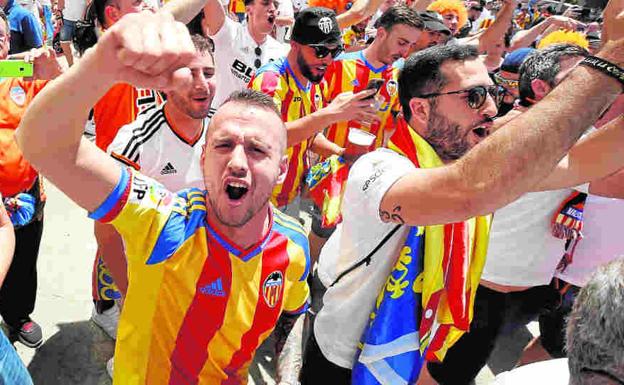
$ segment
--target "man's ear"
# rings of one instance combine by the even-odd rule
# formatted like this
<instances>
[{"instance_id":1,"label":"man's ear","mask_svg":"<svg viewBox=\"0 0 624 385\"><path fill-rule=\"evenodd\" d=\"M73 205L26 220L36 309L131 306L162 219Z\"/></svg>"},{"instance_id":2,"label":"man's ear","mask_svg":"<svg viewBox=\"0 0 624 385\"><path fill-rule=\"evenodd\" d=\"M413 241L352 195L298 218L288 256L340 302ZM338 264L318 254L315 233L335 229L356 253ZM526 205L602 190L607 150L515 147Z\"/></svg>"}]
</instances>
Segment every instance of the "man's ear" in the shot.
<instances>
[{"instance_id":1,"label":"man's ear","mask_svg":"<svg viewBox=\"0 0 624 385\"><path fill-rule=\"evenodd\" d=\"M409 102L409 106L411 114L411 117L409 122L412 127L426 127L428 123L431 109L430 100L423 98L413 97Z\"/></svg>"},{"instance_id":2,"label":"man's ear","mask_svg":"<svg viewBox=\"0 0 624 385\"><path fill-rule=\"evenodd\" d=\"M104 10L105 18L109 23L109 24L113 24L113 23L118 21L121 18L120 11L117 7L111 5L107 5Z\"/></svg>"},{"instance_id":3,"label":"man's ear","mask_svg":"<svg viewBox=\"0 0 624 385\"><path fill-rule=\"evenodd\" d=\"M546 81L539 79L535 79L531 81L531 87L533 92L535 96L535 100L538 101L542 100L552 89L552 87Z\"/></svg>"}]
</instances>

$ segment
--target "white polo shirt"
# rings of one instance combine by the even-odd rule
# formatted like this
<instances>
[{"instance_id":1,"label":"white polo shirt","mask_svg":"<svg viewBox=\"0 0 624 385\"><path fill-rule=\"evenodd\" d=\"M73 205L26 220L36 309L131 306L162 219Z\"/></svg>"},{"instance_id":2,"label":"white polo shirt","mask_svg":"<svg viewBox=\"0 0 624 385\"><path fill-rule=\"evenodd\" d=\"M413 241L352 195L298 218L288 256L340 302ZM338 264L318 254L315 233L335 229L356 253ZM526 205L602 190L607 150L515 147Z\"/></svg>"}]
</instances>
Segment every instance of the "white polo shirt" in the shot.
<instances>
[{"instance_id":1,"label":"white polo shirt","mask_svg":"<svg viewBox=\"0 0 624 385\"><path fill-rule=\"evenodd\" d=\"M213 103L213 108L218 108L232 92L246 88L256 69L254 62L259 58L262 65L272 61L286 56L289 50L289 46L278 42L269 35L263 44L259 45L254 41L250 34L246 23L238 23L225 16L224 24L218 32L210 37L213 41L215 46L214 56L216 69L215 76L218 85ZM255 51L258 46L261 51L261 56L256 55Z\"/></svg>"}]
</instances>

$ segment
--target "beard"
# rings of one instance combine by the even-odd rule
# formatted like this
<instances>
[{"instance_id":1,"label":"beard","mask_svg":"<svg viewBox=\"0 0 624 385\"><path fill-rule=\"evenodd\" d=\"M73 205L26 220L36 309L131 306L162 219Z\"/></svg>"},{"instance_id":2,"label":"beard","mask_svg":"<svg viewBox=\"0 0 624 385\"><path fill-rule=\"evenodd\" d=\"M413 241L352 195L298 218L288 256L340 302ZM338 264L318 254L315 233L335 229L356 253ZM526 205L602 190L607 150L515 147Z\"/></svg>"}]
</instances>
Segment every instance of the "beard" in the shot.
<instances>
[{"instance_id":1,"label":"beard","mask_svg":"<svg viewBox=\"0 0 624 385\"><path fill-rule=\"evenodd\" d=\"M301 54L298 54L296 60L301 72L303 76L311 82L315 83L319 83L323 78L324 74L320 75L314 75L312 72L311 68L305 60Z\"/></svg>"},{"instance_id":2,"label":"beard","mask_svg":"<svg viewBox=\"0 0 624 385\"><path fill-rule=\"evenodd\" d=\"M257 214L265 207L269 200L270 196L266 196L261 202L261 204L256 204L252 202L251 206L245 211L242 217L234 218L228 210L222 211L213 197L208 192L208 200L212 210L219 223L228 227L237 228L243 227L245 225Z\"/></svg>"},{"instance_id":3,"label":"beard","mask_svg":"<svg viewBox=\"0 0 624 385\"><path fill-rule=\"evenodd\" d=\"M442 161L453 161L459 159L469 151L471 146L463 132L462 127L452 122L443 115L438 113L435 104L433 102L428 123L427 135L423 138L430 144Z\"/></svg>"}]
</instances>

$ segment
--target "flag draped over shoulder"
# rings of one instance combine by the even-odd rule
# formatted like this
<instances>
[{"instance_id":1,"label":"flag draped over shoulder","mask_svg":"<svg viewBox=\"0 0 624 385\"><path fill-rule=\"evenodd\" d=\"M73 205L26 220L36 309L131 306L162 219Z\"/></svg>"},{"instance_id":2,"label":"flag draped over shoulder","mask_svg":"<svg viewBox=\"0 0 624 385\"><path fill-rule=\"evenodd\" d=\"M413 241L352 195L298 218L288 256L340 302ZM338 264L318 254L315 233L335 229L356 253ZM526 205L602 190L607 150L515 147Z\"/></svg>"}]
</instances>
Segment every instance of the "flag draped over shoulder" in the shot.
<instances>
[{"instance_id":1,"label":"flag draped over shoulder","mask_svg":"<svg viewBox=\"0 0 624 385\"><path fill-rule=\"evenodd\" d=\"M468 330L473 314L473 304L487 252L491 215L450 224L412 227L401 250L394 268L381 290L360 344L352 378L353 385L393 384L412 384L417 380L424 361L441 361L450 347ZM431 146L406 124L400 124L389 143L389 148L410 159L416 167L423 168L439 167L444 165Z\"/></svg>"},{"instance_id":2,"label":"flag draped over shoulder","mask_svg":"<svg viewBox=\"0 0 624 385\"><path fill-rule=\"evenodd\" d=\"M341 211L341 204L345 186L349 171L349 167L346 163L343 158L333 155L324 161L313 166L310 170L306 178L306 183L309 189L310 196L321 212L321 226L324 228L334 227L342 220Z\"/></svg>"}]
</instances>

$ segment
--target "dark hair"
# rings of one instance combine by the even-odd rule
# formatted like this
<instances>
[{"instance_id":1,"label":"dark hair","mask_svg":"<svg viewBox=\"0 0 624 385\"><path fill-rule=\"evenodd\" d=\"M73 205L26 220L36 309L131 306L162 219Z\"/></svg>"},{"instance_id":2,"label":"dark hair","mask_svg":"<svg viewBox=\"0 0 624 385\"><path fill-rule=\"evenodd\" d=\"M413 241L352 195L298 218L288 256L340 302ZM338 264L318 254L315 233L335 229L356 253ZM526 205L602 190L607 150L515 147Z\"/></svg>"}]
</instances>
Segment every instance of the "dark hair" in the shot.
<instances>
[{"instance_id":1,"label":"dark hair","mask_svg":"<svg viewBox=\"0 0 624 385\"><path fill-rule=\"evenodd\" d=\"M194 34L204 35L204 32L202 26L202 22L205 17L204 11L202 9L190 22L186 24L186 26L192 36Z\"/></svg>"},{"instance_id":2,"label":"dark hair","mask_svg":"<svg viewBox=\"0 0 624 385\"><path fill-rule=\"evenodd\" d=\"M415 10L405 5L397 5L389 8L383 13L375 23L376 28L382 27L387 30L390 30L393 26L401 24L421 30L425 27L423 21Z\"/></svg>"},{"instance_id":3,"label":"dark hair","mask_svg":"<svg viewBox=\"0 0 624 385\"><path fill-rule=\"evenodd\" d=\"M566 346L570 376L570 384L578 385L596 383L596 372L615 373L621 372L624 365L624 356L622 352L624 348L624 259L620 258L598 268L577 295L571 312L567 321Z\"/></svg>"},{"instance_id":4,"label":"dark hair","mask_svg":"<svg viewBox=\"0 0 624 385\"><path fill-rule=\"evenodd\" d=\"M84 18L76 22L75 31L73 42L76 49L79 53L81 55L89 48L93 47L97 42L96 28L99 26L104 27L105 23L105 8L114 0L94 0L86 7Z\"/></svg>"},{"instance_id":5,"label":"dark hair","mask_svg":"<svg viewBox=\"0 0 624 385\"><path fill-rule=\"evenodd\" d=\"M236 102L272 111L281 118L281 116L272 98L262 92L250 89L241 89L243 90L236 91L230 94L229 96L222 105L231 102Z\"/></svg>"},{"instance_id":6,"label":"dark hair","mask_svg":"<svg viewBox=\"0 0 624 385\"><path fill-rule=\"evenodd\" d=\"M560 64L562 59L568 57L585 57L589 55L588 51L576 45L568 44L555 44L536 51L530 54L524 61L519 69L519 91L520 101L522 105L528 106L532 104L528 99L534 99L535 97L531 84L533 80L540 79L555 87L554 80L561 70Z\"/></svg>"},{"instance_id":7,"label":"dark hair","mask_svg":"<svg viewBox=\"0 0 624 385\"><path fill-rule=\"evenodd\" d=\"M399 99L406 121L411 120L411 111L409 105L410 100L421 95L439 91L446 83L440 69L443 64L448 61L461 61L472 60L478 58L478 50L474 45L454 45L436 46L414 53L406 60L403 68L400 72L398 79Z\"/></svg>"},{"instance_id":8,"label":"dark hair","mask_svg":"<svg viewBox=\"0 0 624 385\"><path fill-rule=\"evenodd\" d=\"M192 34L191 39L197 52L200 53L210 53L212 57L214 50L214 45L211 39L199 34Z\"/></svg>"}]
</instances>

